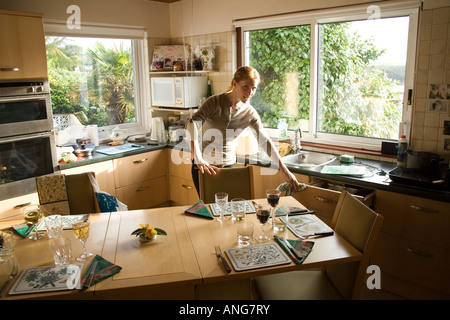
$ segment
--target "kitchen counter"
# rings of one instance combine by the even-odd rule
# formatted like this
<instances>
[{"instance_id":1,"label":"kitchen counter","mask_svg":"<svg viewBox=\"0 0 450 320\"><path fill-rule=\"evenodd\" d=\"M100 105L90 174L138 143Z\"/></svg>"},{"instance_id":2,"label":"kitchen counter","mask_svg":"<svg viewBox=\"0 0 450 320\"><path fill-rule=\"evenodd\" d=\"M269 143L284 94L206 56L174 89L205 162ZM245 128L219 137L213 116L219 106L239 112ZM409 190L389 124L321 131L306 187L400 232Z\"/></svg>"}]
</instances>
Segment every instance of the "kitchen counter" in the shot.
<instances>
[{"instance_id":1,"label":"kitchen counter","mask_svg":"<svg viewBox=\"0 0 450 320\"><path fill-rule=\"evenodd\" d=\"M366 188L376 189L416 196L447 202L450 202L450 189L437 189L425 188L403 184L395 183L390 180L388 173L396 167L395 163L372 160L367 159L355 158L354 165L361 165L366 167L366 172L363 177L329 174L325 174L321 173L322 166L316 167L300 167L287 165L291 172L334 181ZM139 145L143 147L136 150L110 155L103 154L96 151L109 147L105 145L98 146L92 156L75 162L59 165L59 169L62 170L123 157L156 150L171 148L189 150L189 146L186 142L159 144L151 144L145 143L133 143L133 145ZM270 165L266 158L261 158L254 156L250 157L238 156L236 161L243 163L269 167ZM340 163L338 158L334 161L327 165L345 165Z\"/></svg>"}]
</instances>

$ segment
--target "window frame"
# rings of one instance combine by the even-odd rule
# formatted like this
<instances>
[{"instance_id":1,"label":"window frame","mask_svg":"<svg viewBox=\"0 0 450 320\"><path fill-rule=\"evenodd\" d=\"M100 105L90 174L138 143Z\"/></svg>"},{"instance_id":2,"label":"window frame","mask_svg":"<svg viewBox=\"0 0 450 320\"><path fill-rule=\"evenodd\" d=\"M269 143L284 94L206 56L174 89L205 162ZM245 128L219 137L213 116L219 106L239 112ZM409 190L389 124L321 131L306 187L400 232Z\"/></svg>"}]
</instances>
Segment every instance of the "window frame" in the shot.
<instances>
[{"instance_id":1,"label":"window frame","mask_svg":"<svg viewBox=\"0 0 450 320\"><path fill-rule=\"evenodd\" d=\"M66 22L50 20L44 20L44 30L45 36L71 37L102 38L127 39L132 40L133 66L135 108L136 122L110 125L98 128L100 141L108 140L111 132L117 126L127 130L127 135L137 134L141 134L149 131L148 120L149 113L148 108L150 104L149 81L149 71L147 33L145 28L140 27L97 24L82 25L81 29L71 29L67 28Z\"/></svg>"},{"instance_id":2,"label":"window frame","mask_svg":"<svg viewBox=\"0 0 450 320\"><path fill-rule=\"evenodd\" d=\"M259 18L237 20L233 22L235 27L239 28L241 43L241 54L244 64L248 63L248 57L245 53L245 32L263 29L311 24L310 92L309 132L304 132L301 140L313 143L328 145L342 146L359 149L365 149L375 151L381 151L381 142L388 139L373 138L318 132L316 120L318 97L319 24L327 23L369 19L374 17L385 18L400 16L409 16L408 45L407 49L405 83L402 105L402 122L399 126L399 134L405 134L409 140L412 120L412 103L408 103L408 92L413 89L414 83L416 52L416 46L418 30L418 18L420 6L420 1L393 1L388 3L378 2L352 6L292 13Z\"/></svg>"}]
</instances>

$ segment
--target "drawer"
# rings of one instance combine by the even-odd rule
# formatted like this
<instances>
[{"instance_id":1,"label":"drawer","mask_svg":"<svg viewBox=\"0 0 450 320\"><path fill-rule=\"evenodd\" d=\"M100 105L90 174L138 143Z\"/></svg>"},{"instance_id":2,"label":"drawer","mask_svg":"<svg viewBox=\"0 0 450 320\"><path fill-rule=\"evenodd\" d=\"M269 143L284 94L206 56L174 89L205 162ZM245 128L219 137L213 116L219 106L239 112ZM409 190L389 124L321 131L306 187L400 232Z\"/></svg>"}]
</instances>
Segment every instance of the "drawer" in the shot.
<instances>
[{"instance_id":1,"label":"drawer","mask_svg":"<svg viewBox=\"0 0 450 320\"><path fill-rule=\"evenodd\" d=\"M150 180L157 177L165 176L167 172L167 166L166 153L164 149L160 150L149 152L125 157L113 160L114 170L114 175L116 188L119 188L138 183Z\"/></svg>"},{"instance_id":2,"label":"drawer","mask_svg":"<svg viewBox=\"0 0 450 320\"><path fill-rule=\"evenodd\" d=\"M186 151L178 150L174 149L170 149L168 152L168 160L170 164L169 167L169 172L171 176L176 176L180 178L187 179L192 179L191 174L192 162L191 157L191 153Z\"/></svg>"},{"instance_id":3,"label":"drawer","mask_svg":"<svg viewBox=\"0 0 450 320\"><path fill-rule=\"evenodd\" d=\"M39 203L38 195L36 191L35 193L29 194L0 201L0 220L6 220L23 219L23 208L27 205L31 203Z\"/></svg>"},{"instance_id":4,"label":"drawer","mask_svg":"<svg viewBox=\"0 0 450 320\"><path fill-rule=\"evenodd\" d=\"M175 205L191 205L199 201L199 198L192 179L185 179L174 176L170 176L170 200L174 202Z\"/></svg>"},{"instance_id":5,"label":"drawer","mask_svg":"<svg viewBox=\"0 0 450 320\"><path fill-rule=\"evenodd\" d=\"M450 229L450 203L410 196L406 205L405 211L404 230L403 234L406 238L450 249L450 237L448 233Z\"/></svg>"},{"instance_id":6,"label":"drawer","mask_svg":"<svg viewBox=\"0 0 450 320\"><path fill-rule=\"evenodd\" d=\"M119 200L128 206L128 210L133 210L151 208L160 204L164 203L168 201L168 190L167 179L165 176L139 183L116 189L116 195Z\"/></svg>"},{"instance_id":7,"label":"drawer","mask_svg":"<svg viewBox=\"0 0 450 320\"><path fill-rule=\"evenodd\" d=\"M341 191L345 190L352 194L356 198L365 204L370 207L373 205L375 192L374 190L350 186L345 186L331 183L327 181L318 179L314 179L307 187L306 189L294 194L294 197L306 207L311 210L315 210L317 215L325 222L330 225L334 214L335 208L340 197Z\"/></svg>"}]
</instances>

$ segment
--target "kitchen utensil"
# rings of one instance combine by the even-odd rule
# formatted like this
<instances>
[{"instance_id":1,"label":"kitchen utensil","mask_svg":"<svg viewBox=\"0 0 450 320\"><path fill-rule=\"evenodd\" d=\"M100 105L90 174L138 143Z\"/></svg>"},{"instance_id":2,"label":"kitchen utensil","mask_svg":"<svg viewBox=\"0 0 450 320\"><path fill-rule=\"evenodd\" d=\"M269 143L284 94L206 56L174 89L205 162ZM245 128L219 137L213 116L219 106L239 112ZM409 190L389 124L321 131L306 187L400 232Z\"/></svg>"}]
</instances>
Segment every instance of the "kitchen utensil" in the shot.
<instances>
[{"instance_id":1,"label":"kitchen utensil","mask_svg":"<svg viewBox=\"0 0 450 320\"><path fill-rule=\"evenodd\" d=\"M438 167L440 161L445 160L438 155L438 154L430 152L426 152L418 151L408 150L406 168L411 169L421 169L429 167Z\"/></svg>"},{"instance_id":2,"label":"kitchen utensil","mask_svg":"<svg viewBox=\"0 0 450 320\"><path fill-rule=\"evenodd\" d=\"M302 257L298 251L294 249L287 239L280 237L280 239L282 239L288 248L295 257L300 260L302 259Z\"/></svg>"},{"instance_id":3,"label":"kitchen utensil","mask_svg":"<svg viewBox=\"0 0 450 320\"><path fill-rule=\"evenodd\" d=\"M331 232L317 232L313 234L301 236L298 236L303 239L306 239L310 237L317 236L329 236L334 234L334 231L329 231Z\"/></svg>"},{"instance_id":4,"label":"kitchen utensil","mask_svg":"<svg viewBox=\"0 0 450 320\"><path fill-rule=\"evenodd\" d=\"M10 275L7 280L4 284L0 292L0 296L1 298L4 294L10 282L17 276L18 270L18 264L15 264L12 270Z\"/></svg>"},{"instance_id":5,"label":"kitchen utensil","mask_svg":"<svg viewBox=\"0 0 450 320\"><path fill-rule=\"evenodd\" d=\"M95 275L95 271L98 263L98 261L95 261L93 266L90 272L83 285L82 289L84 290L90 287L91 284Z\"/></svg>"},{"instance_id":6,"label":"kitchen utensil","mask_svg":"<svg viewBox=\"0 0 450 320\"><path fill-rule=\"evenodd\" d=\"M223 256L221 251L220 246L215 246L216 255L220 258L225 268L228 273L231 272L231 269L229 265Z\"/></svg>"}]
</instances>

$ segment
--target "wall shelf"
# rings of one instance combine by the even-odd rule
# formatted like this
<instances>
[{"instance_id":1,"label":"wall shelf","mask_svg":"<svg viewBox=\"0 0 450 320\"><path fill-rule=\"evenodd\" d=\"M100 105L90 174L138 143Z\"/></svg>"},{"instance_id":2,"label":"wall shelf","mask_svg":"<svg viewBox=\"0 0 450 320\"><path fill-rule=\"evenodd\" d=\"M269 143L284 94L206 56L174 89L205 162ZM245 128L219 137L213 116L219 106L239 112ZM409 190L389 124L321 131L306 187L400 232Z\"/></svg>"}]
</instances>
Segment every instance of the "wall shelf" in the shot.
<instances>
[{"instance_id":1,"label":"wall shelf","mask_svg":"<svg viewBox=\"0 0 450 320\"><path fill-rule=\"evenodd\" d=\"M182 113L193 113L197 111L199 109L197 108L192 108L188 109L184 108L172 108L154 107L150 107L151 110L167 112Z\"/></svg>"},{"instance_id":2,"label":"wall shelf","mask_svg":"<svg viewBox=\"0 0 450 320\"><path fill-rule=\"evenodd\" d=\"M202 74L214 72L216 72L219 70L200 70L182 71L174 71L166 70L163 70L159 71L150 71L150 76L156 75L161 74L159 75L168 74L182 74L186 75L193 74Z\"/></svg>"}]
</instances>

